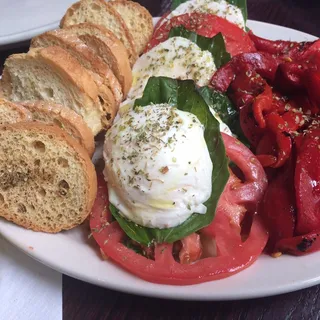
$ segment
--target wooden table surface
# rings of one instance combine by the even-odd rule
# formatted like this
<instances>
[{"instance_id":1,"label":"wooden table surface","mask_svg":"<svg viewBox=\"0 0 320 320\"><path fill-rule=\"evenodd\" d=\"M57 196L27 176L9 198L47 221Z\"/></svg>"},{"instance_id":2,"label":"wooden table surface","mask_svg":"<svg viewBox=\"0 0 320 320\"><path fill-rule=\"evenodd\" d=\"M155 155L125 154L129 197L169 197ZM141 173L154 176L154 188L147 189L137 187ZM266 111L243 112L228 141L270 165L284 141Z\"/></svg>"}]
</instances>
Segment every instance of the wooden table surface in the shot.
<instances>
[{"instance_id":1,"label":"wooden table surface","mask_svg":"<svg viewBox=\"0 0 320 320\"><path fill-rule=\"evenodd\" d=\"M135 296L101 288L64 276L63 281L63 312L65 320L79 319L92 320L113 319L117 320L146 319L213 319L230 320L237 319L241 320L292 319L304 320L315 319L320 319L320 286L288 294L272 297L240 301L220 302L195 302L171 301ZM320 25L319 21L320 11L319 0L248 0L248 10L250 19L263 21L297 29L320 37ZM141 4L148 8L154 16L162 15L170 6L170 0L139 0ZM13 49L0 51L0 69L5 57L14 52L27 51L28 47L26 42Z\"/></svg>"}]
</instances>

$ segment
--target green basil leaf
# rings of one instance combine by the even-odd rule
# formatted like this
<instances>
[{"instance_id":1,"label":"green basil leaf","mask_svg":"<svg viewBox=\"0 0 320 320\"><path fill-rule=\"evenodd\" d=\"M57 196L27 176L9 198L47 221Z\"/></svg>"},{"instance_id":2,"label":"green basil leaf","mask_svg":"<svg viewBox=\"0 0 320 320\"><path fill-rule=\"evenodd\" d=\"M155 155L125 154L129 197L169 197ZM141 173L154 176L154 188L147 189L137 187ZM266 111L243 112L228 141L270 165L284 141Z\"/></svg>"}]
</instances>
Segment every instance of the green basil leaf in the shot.
<instances>
[{"instance_id":1,"label":"green basil leaf","mask_svg":"<svg viewBox=\"0 0 320 320\"><path fill-rule=\"evenodd\" d=\"M199 92L203 98L209 106L211 108L218 114L220 118L230 129L232 133L236 135L238 139L246 145L249 146L249 143L247 139L244 135L240 125L239 115L239 111L235 107L226 95L218 91L213 90L212 88L207 87L203 87L198 89Z\"/></svg>"},{"instance_id":2,"label":"green basil leaf","mask_svg":"<svg viewBox=\"0 0 320 320\"><path fill-rule=\"evenodd\" d=\"M224 39L221 33L218 34L212 38L201 36L194 32L188 30L183 26L179 26L171 29L169 34L169 38L174 37L181 37L186 38L195 43L203 50L209 51L212 55L214 61L217 68L219 68L226 63L231 60L231 56L226 50Z\"/></svg>"},{"instance_id":3,"label":"green basil leaf","mask_svg":"<svg viewBox=\"0 0 320 320\"><path fill-rule=\"evenodd\" d=\"M180 110L193 113L205 127L204 136L213 165L212 180L212 192L211 196L204 204L207 208L207 214L200 214L194 213L183 223L177 227L164 229L148 228L140 226L124 218L114 206L110 206L111 212L126 234L132 239L144 245L151 245L153 242L160 243L166 242L171 243L181 239L194 232L210 224L214 217L217 204L220 197L229 178L228 163L223 142L219 128L219 123L213 116L208 105L199 92L192 80L179 80L163 77L151 77L148 82L142 98L135 101L135 107L140 106L142 107L154 103L166 103L176 107ZM156 101L152 100L154 97Z\"/></svg>"},{"instance_id":4,"label":"green basil leaf","mask_svg":"<svg viewBox=\"0 0 320 320\"><path fill-rule=\"evenodd\" d=\"M247 1L245 0L225 0L229 3L236 6L241 9L244 19L245 23L246 23L248 15L247 10ZM171 7L171 11L176 9L178 6L187 1L188 0L173 0L172 3Z\"/></svg>"}]
</instances>

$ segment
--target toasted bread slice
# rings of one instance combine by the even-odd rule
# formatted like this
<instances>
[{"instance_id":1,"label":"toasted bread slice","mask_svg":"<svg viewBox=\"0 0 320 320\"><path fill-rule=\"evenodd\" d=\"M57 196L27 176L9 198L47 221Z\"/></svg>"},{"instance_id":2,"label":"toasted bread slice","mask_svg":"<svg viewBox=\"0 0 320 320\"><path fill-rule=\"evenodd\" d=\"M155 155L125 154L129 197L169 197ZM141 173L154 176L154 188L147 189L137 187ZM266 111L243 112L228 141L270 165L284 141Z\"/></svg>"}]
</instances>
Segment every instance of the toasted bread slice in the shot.
<instances>
[{"instance_id":1,"label":"toasted bread slice","mask_svg":"<svg viewBox=\"0 0 320 320\"><path fill-rule=\"evenodd\" d=\"M103 26L112 32L124 45L127 51L129 60L132 67L138 57L135 49L135 45L132 36L125 23L121 17L117 12L109 3L104 0L82 0L77 2L70 7L65 14L60 23L61 28L67 27L71 25L87 22L89 22Z\"/></svg>"},{"instance_id":2,"label":"toasted bread slice","mask_svg":"<svg viewBox=\"0 0 320 320\"><path fill-rule=\"evenodd\" d=\"M97 188L97 182L95 170L86 150L64 131L57 127L35 122L21 122L14 124L0 126L0 216L21 226L32 230L53 233L70 229L82 223L90 213L96 196Z\"/></svg>"},{"instance_id":3,"label":"toasted bread slice","mask_svg":"<svg viewBox=\"0 0 320 320\"><path fill-rule=\"evenodd\" d=\"M100 57L111 69L119 81L122 87L124 98L126 96L132 85L132 73L127 53L123 45L114 35L114 34L105 28L91 23L83 23L64 28L64 32L68 32L70 34L78 36L84 43L94 51L96 55Z\"/></svg>"},{"instance_id":4,"label":"toasted bread slice","mask_svg":"<svg viewBox=\"0 0 320 320\"><path fill-rule=\"evenodd\" d=\"M32 116L30 112L22 106L18 104L14 103L11 102L4 99L0 98L0 125L6 124L10 124L18 122L30 121L32 118Z\"/></svg>"},{"instance_id":5,"label":"toasted bread slice","mask_svg":"<svg viewBox=\"0 0 320 320\"><path fill-rule=\"evenodd\" d=\"M27 54L16 54L12 55L6 60L1 83L2 95L6 98L13 101L26 101L45 100L52 101L70 108L83 117L88 126L92 131L94 135L101 131L103 127L107 127L112 123L113 117L116 113L115 101L111 92L97 86L91 74L72 56L60 47L49 47L47 48L30 50Z\"/></svg>"},{"instance_id":6,"label":"toasted bread slice","mask_svg":"<svg viewBox=\"0 0 320 320\"><path fill-rule=\"evenodd\" d=\"M69 33L61 29L57 30L51 31L42 34L32 39L31 44L32 48L40 47L59 46L74 56L80 64L90 71L96 73L99 77L97 83L99 87L102 84L106 85L113 93L116 103L119 105L123 98L121 86L119 82L107 64L103 62L101 58L95 54L93 50L91 49L75 35Z\"/></svg>"},{"instance_id":7,"label":"toasted bread slice","mask_svg":"<svg viewBox=\"0 0 320 320\"><path fill-rule=\"evenodd\" d=\"M95 148L94 137L91 130L84 121L83 118L71 109L51 102L41 101L37 101L33 102L22 102L20 103L31 115L33 121L38 121L43 122L50 125L56 125L65 131L77 141L81 145L85 148L90 156L92 156L94 152Z\"/></svg>"},{"instance_id":8,"label":"toasted bread slice","mask_svg":"<svg viewBox=\"0 0 320 320\"><path fill-rule=\"evenodd\" d=\"M138 55L142 54L144 50L151 38L153 33L153 22L152 17L148 10L136 2L130 1L123 1L109 1L110 5L120 14L133 37L134 42L136 46L136 50Z\"/></svg>"}]
</instances>

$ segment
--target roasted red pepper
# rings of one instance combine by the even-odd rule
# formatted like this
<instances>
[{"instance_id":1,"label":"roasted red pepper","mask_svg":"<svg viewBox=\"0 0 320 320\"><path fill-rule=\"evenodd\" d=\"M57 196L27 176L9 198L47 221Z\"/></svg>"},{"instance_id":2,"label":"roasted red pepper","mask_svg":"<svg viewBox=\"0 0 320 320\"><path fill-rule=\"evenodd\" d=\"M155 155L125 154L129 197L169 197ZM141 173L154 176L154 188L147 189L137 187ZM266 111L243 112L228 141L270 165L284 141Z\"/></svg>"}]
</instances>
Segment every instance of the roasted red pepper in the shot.
<instances>
[{"instance_id":1,"label":"roasted red pepper","mask_svg":"<svg viewBox=\"0 0 320 320\"><path fill-rule=\"evenodd\" d=\"M320 99L320 71L317 71L307 70L304 75L304 84L308 92L310 98L318 107L318 111L319 113Z\"/></svg>"},{"instance_id":2,"label":"roasted red pepper","mask_svg":"<svg viewBox=\"0 0 320 320\"><path fill-rule=\"evenodd\" d=\"M236 106L240 109L245 105L253 102L254 98L258 95L263 92L266 85L266 81L259 76L256 72L247 71L237 75L235 79L231 84L228 90L228 94L230 98Z\"/></svg>"},{"instance_id":3,"label":"roasted red pepper","mask_svg":"<svg viewBox=\"0 0 320 320\"><path fill-rule=\"evenodd\" d=\"M281 61L267 53L248 53L240 54L236 56L230 61L216 72L213 77L211 81L212 86L216 89L220 91L225 92L228 88L237 75L245 73L250 77L258 75L269 80L269 81L273 81L275 77L276 71L280 62Z\"/></svg>"},{"instance_id":4,"label":"roasted red pepper","mask_svg":"<svg viewBox=\"0 0 320 320\"><path fill-rule=\"evenodd\" d=\"M295 181L297 208L297 218L296 233L301 235L309 233L320 229L320 125L319 128L311 131L303 138L301 146L299 149L295 174Z\"/></svg>"},{"instance_id":5,"label":"roasted red pepper","mask_svg":"<svg viewBox=\"0 0 320 320\"><path fill-rule=\"evenodd\" d=\"M259 127L254 118L252 108L252 103L247 104L241 108L240 113L240 122L241 128L245 136L253 147L256 147L261 139L264 133L264 130Z\"/></svg>"},{"instance_id":6,"label":"roasted red pepper","mask_svg":"<svg viewBox=\"0 0 320 320\"><path fill-rule=\"evenodd\" d=\"M261 208L260 212L269 230L269 237L268 248L271 253L275 251L274 248L277 242L282 239L289 238L294 236L295 220L295 205L293 179L294 174L293 165L293 161L288 161L286 165L281 170L269 185L264 197L263 201L261 204Z\"/></svg>"},{"instance_id":7,"label":"roasted red pepper","mask_svg":"<svg viewBox=\"0 0 320 320\"><path fill-rule=\"evenodd\" d=\"M279 40L275 41L264 39L259 37L255 35L250 31L249 36L253 42L257 50L260 51L279 56L283 59L288 61L293 60L302 59L316 51L320 50L320 41L308 42L299 42Z\"/></svg>"},{"instance_id":8,"label":"roasted red pepper","mask_svg":"<svg viewBox=\"0 0 320 320\"><path fill-rule=\"evenodd\" d=\"M272 105L273 100L272 91L269 85L268 86L266 83L264 92L257 96L253 104L253 112L255 119L258 124L260 128L264 129L266 126L266 122L264 118L264 114L269 112L273 110L273 103Z\"/></svg>"},{"instance_id":9,"label":"roasted red pepper","mask_svg":"<svg viewBox=\"0 0 320 320\"><path fill-rule=\"evenodd\" d=\"M281 116L274 112L272 112L265 117L267 127L276 137L278 153L277 156L277 161L272 167L276 168L280 167L287 161L290 156L292 147L292 143L290 135L287 131L285 122Z\"/></svg>"},{"instance_id":10,"label":"roasted red pepper","mask_svg":"<svg viewBox=\"0 0 320 320\"><path fill-rule=\"evenodd\" d=\"M274 251L277 252L281 252L299 256L311 253L320 250L320 230L315 231L305 235L292 237L290 238L280 240L276 245Z\"/></svg>"}]
</instances>

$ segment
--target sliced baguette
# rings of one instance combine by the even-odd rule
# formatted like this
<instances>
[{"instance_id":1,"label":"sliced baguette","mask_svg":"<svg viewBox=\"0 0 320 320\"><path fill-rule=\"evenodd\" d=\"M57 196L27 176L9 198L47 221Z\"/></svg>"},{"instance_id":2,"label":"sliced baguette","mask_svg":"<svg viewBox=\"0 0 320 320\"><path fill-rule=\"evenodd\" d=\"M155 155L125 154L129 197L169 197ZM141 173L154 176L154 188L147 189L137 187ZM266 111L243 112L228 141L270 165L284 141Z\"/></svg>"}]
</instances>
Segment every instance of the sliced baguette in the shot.
<instances>
[{"instance_id":1,"label":"sliced baguette","mask_svg":"<svg viewBox=\"0 0 320 320\"><path fill-rule=\"evenodd\" d=\"M0 98L0 125L6 124L10 124L18 122L30 121L32 118L32 116L30 112L22 106L18 104L14 103L11 102L4 99Z\"/></svg>"},{"instance_id":2,"label":"sliced baguette","mask_svg":"<svg viewBox=\"0 0 320 320\"><path fill-rule=\"evenodd\" d=\"M60 27L63 28L76 24L87 22L89 22L103 26L112 32L124 45L127 51L129 60L132 67L138 57L135 49L135 45L132 36L125 23L121 17L115 9L108 3L104 0L82 0L77 2L70 7L65 14L60 23Z\"/></svg>"},{"instance_id":3,"label":"sliced baguette","mask_svg":"<svg viewBox=\"0 0 320 320\"><path fill-rule=\"evenodd\" d=\"M33 102L21 102L21 104L31 115L33 121L39 121L51 125L55 125L67 132L71 136L81 145L85 148L90 156L92 156L95 148L94 137L91 130L84 121L83 118L71 109L51 102L41 101L37 101Z\"/></svg>"},{"instance_id":4,"label":"sliced baguette","mask_svg":"<svg viewBox=\"0 0 320 320\"><path fill-rule=\"evenodd\" d=\"M97 181L94 167L85 149L66 133L57 127L34 122L22 122L14 124L0 126L0 216L21 226L32 230L53 233L70 229L82 223L90 213L96 196L97 188Z\"/></svg>"},{"instance_id":5,"label":"sliced baguette","mask_svg":"<svg viewBox=\"0 0 320 320\"><path fill-rule=\"evenodd\" d=\"M83 117L88 126L93 131L94 135L101 131L103 127L107 127L112 123L113 117L117 111L113 97L111 92L102 92L102 88L98 88L91 74L74 58L67 52L59 47L49 47L41 49L32 49L26 54L16 54L12 55L6 60L1 83L2 95L6 98L13 101L24 101L47 100L58 103L70 108ZM108 110L107 113L103 110Z\"/></svg>"},{"instance_id":6,"label":"sliced baguette","mask_svg":"<svg viewBox=\"0 0 320 320\"><path fill-rule=\"evenodd\" d=\"M61 29L58 30L50 31L42 34L32 39L31 44L31 48L39 47L43 48L51 46L58 46L69 52L71 54L77 59L80 64L90 71L96 73L99 77L97 83L99 87L102 84L106 85L113 94L116 102L119 105L123 98L121 86L119 82L107 64L103 62L101 58L95 55L94 51L91 49L75 35L69 33Z\"/></svg>"},{"instance_id":7,"label":"sliced baguette","mask_svg":"<svg viewBox=\"0 0 320 320\"><path fill-rule=\"evenodd\" d=\"M148 10L136 2L123 0L121 1L109 1L110 5L120 14L133 37L134 42L136 46L136 50L138 55L142 54L144 50L151 38L153 33L153 22L152 17Z\"/></svg>"},{"instance_id":8,"label":"sliced baguette","mask_svg":"<svg viewBox=\"0 0 320 320\"><path fill-rule=\"evenodd\" d=\"M77 36L101 58L111 69L121 84L124 96L125 98L132 85L132 73L127 53L124 46L114 35L114 34L105 28L91 23L82 23L67 27L63 29L66 33Z\"/></svg>"}]
</instances>

